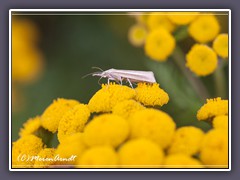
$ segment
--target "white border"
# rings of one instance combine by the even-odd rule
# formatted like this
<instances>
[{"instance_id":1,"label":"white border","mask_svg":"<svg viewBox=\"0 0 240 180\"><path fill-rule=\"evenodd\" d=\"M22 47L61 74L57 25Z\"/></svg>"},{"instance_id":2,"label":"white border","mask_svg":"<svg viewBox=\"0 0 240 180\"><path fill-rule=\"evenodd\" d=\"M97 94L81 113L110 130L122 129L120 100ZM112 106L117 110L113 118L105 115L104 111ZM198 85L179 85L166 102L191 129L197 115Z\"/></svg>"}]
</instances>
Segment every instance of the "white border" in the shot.
<instances>
[{"instance_id":1,"label":"white border","mask_svg":"<svg viewBox=\"0 0 240 180\"><path fill-rule=\"evenodd\" d=\"M10 9L9 12L9 171L231 171L231 10L229 9ZM224 11L229 13L229 19L228 17L229 25L229 80L229 134L229 168L227 169L169 169L165 168L161 169L134 169L136 168L128 169L73 169L38 169L13 169L11 166L12 162L11 147L12 144L11 139L12 139L11 132L11 122L12 118L11 105L12 100L11 95L12 86L11 85L11 41L12 43L11 36L11 24L12 12L150 12L153 11L162 11L164 12L169 11L173 11L178 12L185 11L189 12L194 11L205 11L207 12L212 11L219 12Z\"/></svg>"}]
</instances>

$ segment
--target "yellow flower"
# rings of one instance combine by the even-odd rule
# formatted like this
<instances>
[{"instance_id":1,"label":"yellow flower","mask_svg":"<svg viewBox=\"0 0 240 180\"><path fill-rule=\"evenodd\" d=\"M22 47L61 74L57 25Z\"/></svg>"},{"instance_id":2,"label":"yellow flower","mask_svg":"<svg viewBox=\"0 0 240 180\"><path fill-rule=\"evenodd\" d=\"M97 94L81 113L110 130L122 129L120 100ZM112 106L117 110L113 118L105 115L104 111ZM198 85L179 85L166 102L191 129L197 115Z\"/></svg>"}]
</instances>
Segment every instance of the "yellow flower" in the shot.
<instances>
[{"instance_id":1,"label":"yellow flower","mask_svg":"<svg viewBox=\"0 0 240 180\"><path fill-rule=\"evenodd\" d=\"M163 28L170 32L173 32L175 28L175 26L168 18L166 14L167 13L157 12L153 12L149 14L147 21L147 25L148 27L151 31L156 29L159 28Z\"/></svg>"},{"instance_id":2,"label":"yellow flower","mask_svg":"<svg viewBox=\"0 0 240 180\"><path fill-rule=\"evenodd\" d=\"M79 102L75 100L59 98L58 99L53 101L53 103L48 106L45 110L41 117L42 122L42 126L46 129L54 133L56 132L58 128L59 122L65 113L74 107L74 106L79 104Z\"/></svg>"},{"instance_id":3,"label":"yellow flower","mask_svg":"<svg viewBox=\"0 0 240 180\"><path fill-rule=\"evenodd\" d=\"M18 52L14 49L12 49L12 78L14 82L18 82L25 83L31 82L37 79L42 71L43 67L43 59L42 55L38 50L34 50L30 49L27 51L22 51Z\"/></svg>"},{"instance_id":4,"label":"yellow flower","mask_svg":"<svg viewBox=\"0 0 240 180\"><path fill-rule=\"evenodd\" d=\"M200 161L191 157L191 156L184 154L170 154L172 155L168 155L164 160L164 168L204 168L204 167Z\"/></svg>"},{"instance_id":5,"label":"yellow flower","mask_svg":"<svg viewBox=\"0 0 240 180\"><path fill-rule=\"evenodd\" d=\"M20 129L19 135L20 137L28 135L33 134L41 127L41 120L39 116L38 116L34 118L31 118L26 122L23 124L23 128Z\"/></svg>"},{"instance_id":6,"label":"yellow flower","mask_svg":"<svg viewBox=\"0 0 240 180\"><path fill-rule=\"evenodd\" d=\"M163 105L168 103L169 99L169 97L167 93L162 89L160 88L158 83L150 84L142 83L138 83L136 90L136 95L135 99L140 102L146 106L157 106L155 105L163 106Z\"/></svg>"},{"instance_id":7,"label":"yellow flower","mask_svg":"<svg viewBox=\"0 0 240 180\"><path fill-rule=\"evenodd\" d=\"M216 53L209 47L205 45L199 44L195 44L191 49L186 56L186 66L193 72L197 75L200 76L204 76L208 75L212 73L216 70L218 61Z\"/></svg>"},{"instance_id":8,"label":"yellow flower","mask_svg":"<svg viewBox=\"0 0 240 180\"><path fill-rule=\"evenodd\" d=\"M104 114L96 117L91 120L86 126L84 130L84 139L85 143L89 146L102 145L109 145L115 147L119 146L119 145L125 141L129 134L129 126L126 120L119 116L112 114Z\"/></svg>"},{"instance_id":9,"label":"yellow flower","mask_svg":"<svg viewBox=\"0 0 240 180\"><path fill-rule=\"evenodd\" d=\"M216 52L217 54L223 58L228 58L228 34L221 34L217 36L213 43L213 48Z\"/></svg>"},{"instance_id":10,"label":"yellow flower","mask_svg":"<svg viewBox=\"0 0 240 180\"><path fill-rule=\"evenodd\" d=\"M113 107L112 113L120 116L126 119L127 119L131 116L130 115L139 110L142 110L146 108L140 104L140 103L133 100L126 100L124 101L123 101L117 104L117 105Z\"/></svg>"},{"instance_id":11,"label":"yellow flower","mask_svg":"<svg viewBox=\"0 0 240 180\"><path fill-rule=\"evenodd\" d=\"M58 146L55 153L60 159L56 163L57 165L61 165L63 164L65 165L70 164L74 165L79 159L82 155L86 148L86 146L83 139L83 134L81 133L76 133L71 135L70 135L63 139L61 143ZM72 160L74 161L67 161L65 160L74 156L77 156Z\"/></svg>"},{"instance_id":12,"label":"yellow flower","mask_svg":"<svg viewBox=\"0 0 240 180\"><path fill-rule=\"evenodd\" d=\"M186 126L177 129L174 135L173 140L168 150L168 153L173 154L180 153L188 155L193 155L199 152L202 140L204 136L204 132L200 129L192 126Z\"/></svg>"},{"instance_id":13,"label":"yellow flower","mask_svg":"<svg viewBox=\"0 0 240 180\"><path fill-rule=\"evenodd\" d=\"M136 12L136 13L135 17L137 22L143 25L146 25L147 24L148 16L149 18L149 13L140 12Z\"/></svg>"},{"instance_id":14,"label":"yellow flower","mask_svg":"<svg viewBox=\"0 0 240 180\"><path fill-rule=\"evenodd\" d=\"M135 25L133 25L129 30L128 34L128 38L131 44L138 47L143 45L145 41L147 35L147 31L145 27L143 25L137 24Z\"/></svg>"},{"instance_id":15,"label":"yellow flower","mask_svg":"<svg viewBox=\"0 0 240 180\"><path fill-rule=\"evenodd\" d=\"M147 35L146 42L144 47L146 55L153 59L153 60L160 61L166 61L173 51L175 47L175 40L173 36L166 30L162 28L160 28L152 31Z\"/></svg>"},{"instance_id":16,"label":"yellow flower","mask_svg":"<svg viewBox=\"0 0 240 180\"><path fill-rule=\"evenodd\" d=\"M170 20L174 23L178 25L186 25L193 21L199 14L199 12L169 12L167 15Z\"/></svg>"},{"instance_id":17,"label":"yellow flower","mask_svg":"<svg viewBox=\"0 0 240 180\"><path fill-rule=\"evenodd\" d=\"M42 150L43 146L43 143L41 139L34 135L27 135L22 137L15 142L13 142L12 151L12 164L14 168L31 168L34 164L35 160L31 158L33 157L31 156L35 156ZM28 157L30 157L29 161L28 158Z\"/></svg>"},{"instance_id":18,"label":"yellow flower","mask_svg":"<svg viewBox=\"0 0 240 180\"><path fill-rule=\"evenodd\" d=\"M216 129L223 129L228 130L228 116L226 115L221 115L219 116L218 116L214 118L212 124L213 122L213 127Z\"/></svg>"},{"instance_id":19,"label":"yellow flower","mask_svg":"<svg viewBox=\"0 0 240 180\"><path fill-rule=\"evenodd\" d=\"M127 87L129 86L118 85L114 83L110 83L109 85L105 84L102 85L102 89L101 89L97 92L94 95L90 100L88 104L89 108L91 112L110 112L115 105L124 100L134 99L132 98L134 98L136 94L134 89Z\"/></svg>"},{"instance_id":20,"label":"yellow flower","mask_svg":"<svg viewBox=\"0 0 240 180\"><path fill-rule=\"evenodd\" d=\"M136 140L131 140L122 145L119 150L118 155L119 153L119 158L120 164L122 167L133 168L159 168L162 164L164 156L163 150L155 143L149 140L145 139L134 139Z\"/></svg>"},{"instance_id":21,"label":"yellow flower","mask_svg":"<svg viewBox=\"0 0 240 180\"><path fill-rule=\"evenodd\" d=\"M117 154L114 149L110 146L95 146L85 151L82 156L77 163L76 167L83 168L116 168L118 165L118 158Z\"/></svg>"},{"instance_id":22,"label":"yellow flower","mask_svg":"<svg viewBox=\"0 0 240 180\"><path fill-rule=\"evenodd\" d=\"M146 138L152 140L158 144L163 148L165 148L170 145L171 142L175 131L176 126L172 118L166 113L162 111L154 109L146 109L144 110L138 111L131 116L130 119L130 134L131 138Z\"/></svg>"},{"instance_id":23,"label":"yellow flower","mask_svg":"<svg viewBox=\"0 0 240 180\"><path fill-rule=\"evenodd\" d=\"M46 168L54 164L55 150L54 148L47 148L43 149L38 153L37 157L39 157L35 160L34 167L35 168Z\"/></svg>"},{"instance_id":24,"label":"yellow flower","mask_svg":"<svg viewBox=\"0 0 240 180\"><path fill-rule=\"evenodd\" d=\"M12 40L13 40L12 44L14 48L16 47L17 49L24 48L29 45L35 44L35 43L39 38L39 33L37 28L35 24L31 21L30 20L17 18L13 18L12 21ZM26 44L28 45L25 45Z\"/></svg>"},{"instance_id":25,"label":"yellow flower","mask_svg":"<svg viewBox=\"0 0 240 180\"><path fill-rule=\"evenodd\" d=\"M64 114L59 123L58 130L58 139L60 143L66 136L79 132L82 132L85 126L85 124L90 116L90 110L89 110L87 105L81 104L75 106L71 109Z\"/></svg>"},{"instance_id":26,"label":"yellow flower","mask_svg":"<svg viewBox=\"0 0 240 180\"><path fill-rule=\"evenodd\" d=\"M219 97L217 98L211 99L207 99L207 103L202 106L198 111L197 114L197 119L200 120L205 120L210 119L216 116L224 115L228 115L228 100L223 100Z\"/></svg>"},{"instance_id":27,"label":"yellow flower","mask_svg":"<svg viewBox=\"0 0 240 180\"><path fill-rule=\"evenodd\" d=\"M42 71L43 65L42 55L36 47L36 45L38 38L38 34L36 26L30 21L25 19L21 19L13 18L12 25L12 78L14 82L18 81L19 82L27 83L32 81L36 79Z\"/></svg>"},{"instance_id":28,"label":"yellow flower","mask_svg":"<svg viewBox=\"0 0 240 180\"><path fill-rule=\"evenodd\" d=\"M191 23L188 30L189 30L189 34L198 42L202 43L206 43L213 40L218 34L220 30L220 26L217 19L214 15L208 14L210 15L201 15Z\"/></svg>"},{"instance_id":29,"label":"yellow flower","mask_svg":"<svg viewBox=\"0 0 240 180\"><path fill-rule=\"evenodd\" d=\"M223 167L227 168L228 166L228 135L226 130L220 129L212 129L214 130L210 130L205 136L203 140L200 154L200 158L203 163L208 167L213 168L223 168Z\"/></svg>"}]
</instances>

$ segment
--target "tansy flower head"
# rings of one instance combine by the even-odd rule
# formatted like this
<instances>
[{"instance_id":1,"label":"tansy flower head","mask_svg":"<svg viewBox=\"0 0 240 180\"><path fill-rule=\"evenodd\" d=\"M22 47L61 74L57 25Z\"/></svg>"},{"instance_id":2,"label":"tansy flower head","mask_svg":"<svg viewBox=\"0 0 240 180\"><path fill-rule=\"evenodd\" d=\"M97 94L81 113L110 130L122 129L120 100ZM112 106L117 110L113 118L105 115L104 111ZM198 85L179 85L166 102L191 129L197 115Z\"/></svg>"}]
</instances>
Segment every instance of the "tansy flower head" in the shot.
<instances>
[{"instance_id":1,"label":"tansy flower head","mask_svg":"<svg viewBox=\"0 0 240 180\"><path fill-rule=\"evenodd\" d=\"M228 56L228 34L221 34L217 36L213 43L213 48L219 56L223 58L227 58Z\"/></svg>"},{"instance_id":2,"label":"tansy flower head","mask_svg":"<svg viewBox=\"0 0 240 180\"><path fill-rule=\"evenodd\" d=\"M150 30L153 30L157 28L163 28L170 32L171 32L175 29L175 25L168 19L166 13L157 12L153 12L149 14L147 21L147 25Z\"/></svg>"},{"instance_id":3,"label":"tansy flower head","mask_svg":"<svg viewBox=\"0 0 240 180\"><path fill-rule=\"evenodd\" d=\"M102 145L109 145L115 147L119 146L128 137L129 131L129 126L126 120L119 116L112 114L104 114L96 117L91 120L87 125L84 130L84 139L85 143L89 146Z\"/></svg>"},{"instance_id":4,"label":"tansy flower head","mask_svg":"<svg viewBox=\"0 0 240 180\"><path fill-rule=\"evenodd\" d=\"M128 34L128 38L131 44L138 47L143 45L145 41L147 35L147 31L145 27L143 25L137 24L135 25L133 25L129 30Z\"/></svg>"},{"instance_id":5,"label":"tansy flower head","mask_svg":"<svg viewBox=\"0 0 240 180\"><path fill-rule=\"evenodd\" d=\"M226 115L220 115L222 116L218 116L214 118L212 124L213 122L213 127L216 129L223 129L228 130L228 116Z\"/></svg>"},{"instance_id":6,"label":"tansy flower head","mask_svg":"<svg viewBox=\"0 0 240 180\"><path fill-rule=\"evenodd\" d=\"M53 103L49 105L42 115L41 118L42 122L42 126L46 129L54 133L57 131L60 119L63 117L64 113L65 113L69 110L73 108L75 105L79 104L79 102L75 100L59 98L58 99L53 101Z\"/></svg>"},{"instance_id":7,"label":"tansy flower head","mask_svg":"<svg viewBox=\"0 0 240 180\"><path fill-rule=\"evenodd\" d=\"M116 168L118 165L118 158L117 154L114 149L110 146L95 146L91 148L90 148L84 152L82 156L77 163L76 167L83 168Z\"/></svg>"},{"instance_id":8,"label":"tansy flower head","mask_svg":"<svg viewBox=\"0 0 240 180\"><path fill-rule=\"evenodd\" d=\"M14 49L13 48L12 59L12 78L14 82L28 83L33 81L38 78L43 68L43 59L42 55L38 50L34 49L30 49L26 51L18 51Z\"/></svg>"},{"instance_id":9,"label":"tansy flower head","mask_svg":"<svg viewBox=\"0 0 240 180\"><path fill-rule=\"evenodd\" d=\"M164 167L167 168L204 168L204 167L200 161L191 157L191 156L184 154L170 154L172 155L168 155L164 160Z\"/></svg>"},{"instance_id":10,"label":"tansy flower head","mask_svg":"<svg viewBox=\"0 0 240 180\"><path fill-rule=\"evenodd\" d=\"M112 113L120 116L126 119L128 119L130 116L131 115L135 112L139 110L142 110L146 108L140 104L141 103L134 101L136 100L126 100L124 101L123 101L119 103L113 107Z\"/></svg>"},{"instance_id":11,"label":"tansy flower head","mask_svg":"<svg viewBox=\"0 0 240 180\"><path fill-rule=\"evenodd\" d=\"M118 153L119 157L120 164L122 167L135 168L159 168L161 165L163 161L164 155L163 150L155 143L149 140L145 139L134 139L136 140L131 140L122 145Z\"/></svg>"},{"instance_id":12,"label":"tansy flower head","mask_svg":"<svg viewBox=\"0 0 240 180\"><path fill-rule=\"evenodd\" d=\"M83 134L81 133L76 133L71 135L70 135L63 139L61 143L58 146L55 153L59 156L59 160L56 164L76 164L77 161L81 156L86 148L86 146L83 140ZM61 161L60 159L69 158L73 156L75 156L77 157L73 160L75 161Z\"/></svg>"},{"instance_id":13,"label":"tansy flower head","mask_svg":"<svg viewBox=\"0 0 240 180\"><path fill-rule=\"evenodd\" d=\"M115 105L124 100L134 99L132 98L134 98L136 94L134 89L127 87L129 86L118 85L114 83L110 83L109 85L105 84L102 85L102 89L101 89L97 92L94 95L90 100L88 104L89 108L91 112L110 112Z\"/></svg>"},{"instance_id":14,"label":"tansy flower head","mask_svg":"<svg viewBox=\"0 0 240 180\"><path fill-rule=\"evenodd\" d=\"M169 99L169 97L167 93L162 89L160 88L158 83L150 84L142 83L138 83L137 88L135 88L136 92L136 95L135 99L140 102L146 106L157 106L155 105L163 106L163 105L168 103Z\"/></svg>"},{"instance_id":15,"label":"tansy flower head","mask_svg":"<svg viewBox=\"0 0 240 180\"><path fill-rule=\"evenodd\" d=\"M14 82L28 83L31 82L37 78L42 70L43 66L42 55L35 46L36 43L38 39L38 32L36 26L30 21L25 19L21 19L13 18L12 25L12 78Z\"/></svg>"},{"instance_id":16,"label":"tansy flower head","mask_svg":"<svg viewBox=\"0 0 240 180\"><path fill-rule=\"evenodd\" d=\"M195 44L191 49L186 56L186 66L193 72L197 75L200 76L204 76L208 75L212 73L216 70L218 61L216 53L209 47L205 45L199 44Z\"/></svg>"},{"instance_id":17,"label":"tansy flower head","mask_svg":"<svg viewBox=\"0 0 240 180\"><path fill-rule=\"evenodd\" d=\"M135 16L136 20L139 24L146 25L147 24L148 16L149 18L149 13L147 13L141 12L141 15L138 11Z\"/></svg>"},{"instance_id":18,"label":"tansy flower head","mask_svg":"<svg viewBox=\"0 0 240 180\"><path fill-rule=\"evenodd\" d=\"M200 154L200 158L203 163L207 166L211 168L221 168L225 167L225 169L228 165L228 135L227 130L219 129L212 129L214 130L210 130L205 136L203 140L201 149Z\"/></svg>"},{"instance_id":19,"label":"tansy flower head","mask_svg":"<svg viewBox=\"0 0 240 180\"><path fill-rule=\"evenodd\" d=\"M89 110L87 105L81 104L75 106L64 114L59 123L58 130L58 138L59 142L61 142L63 138L64 138L69 135L79 132L82 132L85 126L85 124L90 116L90 110Z\"/></svg>"},{"instance_id":20,"label":"tansy flower head","mask_svg":"<svg viewBox=\"0 0 240 180\"><path fill-rule=\"evenodd\" d=\"M26 135L22 137L15 142L13 142L12 151L12 163L13 167L19 168L23 168L23 167L27 168L31 168L33 165L35 161L34 159L32 160L27 160L28 157L35 156L41 151L43 147L43 143L41 139L34 135Z\"/></svg>"},{"instance_id":21,"label":"tansy flower head","mask_svg":"<svg viewBox=\"0 0 240 180\"><path fill-rule=\"evenodd\" d=\"M198 42L202 43L206 43L213 40L218 34L220 30L220 26L217 19L214 15L208 14L210 15L201 15L191 23L188 30L189 30L189 34Z\"/></svg>"},{"instance_id":22,"label":"tansy flower head","mask_svg":"<svg viewBox=\"0 0 240 180\"><path fill-rule=\"evenodd\" d=\"M174 23L178 25L186 25L193 21L199 14L199 12L169 12L167 15L170 20Z\"/></svg>"},{"instance_id":23,"label":"tansy flower head","mask_svg":"<svg viewBox=\"0 0 240 180\"><path fill-rule=\"evenodd\" d=\"M131 138L146 138L152 140L158 144L163 148L165 148L170 145L171 142L175 131L176 126L172 118L166 113L162 111L153 109L146 109L144 110L138 111L132 115L129 119L130 125L130 134Z\"/></svg>"},{"instance_id":24,"label":"tansy flower head","mask_svg":"<svg viewBox=\"0 0 240 180\"><path fill-rule=\"evenodd\" d=\"M224 115L228 115L228 100L223 100L219 97L217 98L211 99L207 99L207 103L202 106L198 111L197 114L197 119L200 120L207 120L212 118L216 116Z\"/></svg>"},{"instance_id":25,"label":"tansy flower head","mask_svg":"<svg viewBox=\"0 0 240 180\"><path fill-rule=\"evenodd\" d=\"M38 158L37 159L36 161L35 159L34 168L46 168L54 164L55 162L54 163L55 153L55 149L53 148L44 148L46 149L42 149L37 155Z\"/></svg>"},{"instance_id":26,"label":"tansy flower head","mask_svg":"<svg viewBox=\"0 0 240 180\"><path fill-rule=\"evenodd\" d=\"M146 40L145 47L144 47L146 55L153 59L153 60L160 61L166 61L173 51L175 47L175 40L174 38L166 29L162 28L158 28L156 29L155 29L148 34Z\"/></svg>"},{"instance_id":27,"label":"tansy flower head","mask_svg":"<svg viewBox=\"0 0 240 180\"><path fill-rule=\"evenodd\" d=\"M34 118L31 118L28 120L23 124L23 128L20 129L19 136L21 137L27 135L34 134L41 126L41 120L39 116L38 116Z\"/></svg>"},{"instance_id":28,"label":"tansy flower head","mask_svg":"<svg viewBox=\"0 0 240 180\"><path fill-rule=\"evenodd\" d=\"M19 48L23 48L27 46L23 46L24 43L30 44L31 45L36 42L39 38L39 34L38 30L36 26L33 22L26 19L13 18L12 21L12 39L15 40L16 38L16 41L13 41L13 47Z\"/></svg>"},{"instance_id":29,"label":"tansy flower head","mask_svg":"<svg viewBox=\"0 0 240 180\"><path fill-rule=\"evenodd\" d=\"M174 135L173 140L168 150L168 153L173 154L180 153L189 155L193 155L197 153L200 149L201 143L204 136L204 132L200 129L192 126L185 126L187 127L182 127L177 129Z\"/></svg>"}]
</instances>

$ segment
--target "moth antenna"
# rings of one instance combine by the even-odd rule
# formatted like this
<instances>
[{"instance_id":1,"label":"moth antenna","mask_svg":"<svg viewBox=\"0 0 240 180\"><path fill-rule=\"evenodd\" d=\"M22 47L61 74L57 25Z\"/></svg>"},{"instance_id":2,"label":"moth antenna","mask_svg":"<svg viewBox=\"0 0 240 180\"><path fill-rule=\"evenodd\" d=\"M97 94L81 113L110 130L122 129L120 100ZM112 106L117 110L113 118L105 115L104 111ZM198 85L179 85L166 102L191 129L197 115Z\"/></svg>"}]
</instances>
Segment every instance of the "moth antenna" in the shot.
<instances>
[{"instance_id":1,"label":"moth antenna","mask_svg":"<svg viewBox=\"0 0 240 180\"><path fill-rule=\"evenodd\" d=\"M81 77L82 79L90 75L97 73L102 73L98 71L99 72L93 72L85 75Z\"/></svg>"},{"instance_id":2,"label":"moth antenna","mask_svg":"<svg viewBox=\"0 0 240 180\"><path fill-rule=\"evenodd\" d=\"M99 67L92 67L92 69L97 69L103 72L104 70Z\"/></svg>"}]
</instances>

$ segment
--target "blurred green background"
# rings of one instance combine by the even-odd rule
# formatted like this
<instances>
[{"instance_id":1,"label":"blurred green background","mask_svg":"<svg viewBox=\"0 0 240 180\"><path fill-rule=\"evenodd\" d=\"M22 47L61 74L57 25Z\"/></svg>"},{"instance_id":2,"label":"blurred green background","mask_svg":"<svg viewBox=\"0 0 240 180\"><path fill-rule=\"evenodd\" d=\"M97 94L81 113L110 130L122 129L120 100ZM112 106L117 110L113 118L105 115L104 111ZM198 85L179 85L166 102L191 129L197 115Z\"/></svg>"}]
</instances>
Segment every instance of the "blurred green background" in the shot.
<instances>
[{"instance_id":1,"label":"blurred green background","mask_svg":"<svg viewBox=\"0 0 240 180\"><path fill-rule=\"evenodd\" d=\"M131 45L128 40L128 31L131 25L135 24L135 20L127 15L36 15L26 16L22 15L18 17L29 19L36 24L40 33L40 38L39 47L44 57L45 64L44 69L40 77L35 82L20 87L24 97L24 103L19 111L12 113L12 140L15 141L18 137L18 133L23 123L31 117L42 114L45 108L55 99L61 97L75 99L83 103L87 103L96 91L100 89L100 85L97 83L98 78L89 76L83 79L81 77L94 71L90 68L94 66L100 67L105 70L112 68L121 69L144 70L150 70L154 72L157 80L162 88L169 93L170 99L169 103L161 108L172 116L179 126L188 125L195 125L205 130L210 128L209 124L205 122L199 122L196 118L196 112L204 102L198 98L191 86L171 59L164 63L160 63L149 60L145 55L143 48L137 48ZM211 75L202 79L210 94L210 97L216 97L213 76ZM194 42L190 37L179 42L184 52L187 52ZM218 18L222 24L222 32L227 32L227 16L222 16ZM224 70L227 77L228 72L227 65Z\"/></svg>"}]
</instances>

